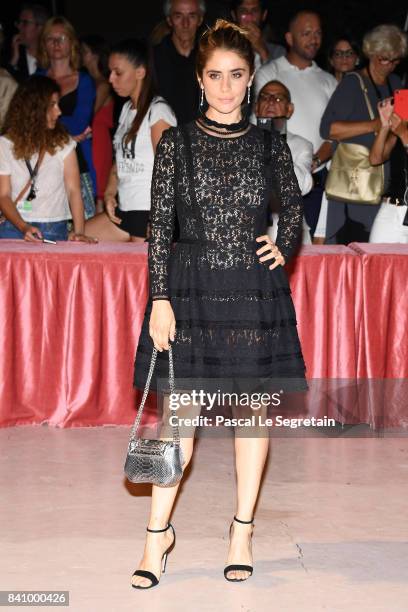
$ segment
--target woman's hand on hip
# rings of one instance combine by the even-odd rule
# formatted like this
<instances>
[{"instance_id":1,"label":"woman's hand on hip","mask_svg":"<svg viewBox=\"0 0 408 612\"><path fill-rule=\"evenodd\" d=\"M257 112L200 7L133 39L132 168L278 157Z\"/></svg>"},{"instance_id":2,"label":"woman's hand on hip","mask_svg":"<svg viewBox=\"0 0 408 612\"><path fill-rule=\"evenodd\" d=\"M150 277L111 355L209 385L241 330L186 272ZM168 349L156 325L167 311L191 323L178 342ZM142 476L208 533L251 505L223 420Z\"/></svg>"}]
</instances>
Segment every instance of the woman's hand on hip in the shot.
<instances>
[{"instance_id":1,"label":"woman's hand on hip","mask_svg":"<svg viewBox=\"0 0 408 612\"><path fill-rule=\"evenodd\" d=\"M122 219L121 219L115 215L115 209L117 208L118 204L115 197L111 196L106 197L105 195L105 209L108 216L111 221L116 224L120 224L122 223Z\"/></svg>"},{"instance_id":2,"label":"woman's hand on hip","mask_svg":"<svg viewBox=\"0 0 408 612\"><path fill-rule=\"evenodd\" d=\"M158 351L169 350L169 339L174 342L176 323L173 310L169 300L155 300L152 305L152 310L149 323L149 333L153 341L155 347Z\"/></svg>"},{"instance_id":3,"label":"woman's hand on hip","mask_svg":"<svg viewBox=\"0 0 408 612\"><path fill-rule=\"evenodd\" d=\"M269 266L270 271L275 268L279 265L285 265L285 260L278 248L268 235L263 235L256 238L256 242L265 242L266 244L256 251L256 255L264 255L258 260L261 262L273 260ZM265 255L262 254L266 253Z\"/></svg>"}]
</instances>

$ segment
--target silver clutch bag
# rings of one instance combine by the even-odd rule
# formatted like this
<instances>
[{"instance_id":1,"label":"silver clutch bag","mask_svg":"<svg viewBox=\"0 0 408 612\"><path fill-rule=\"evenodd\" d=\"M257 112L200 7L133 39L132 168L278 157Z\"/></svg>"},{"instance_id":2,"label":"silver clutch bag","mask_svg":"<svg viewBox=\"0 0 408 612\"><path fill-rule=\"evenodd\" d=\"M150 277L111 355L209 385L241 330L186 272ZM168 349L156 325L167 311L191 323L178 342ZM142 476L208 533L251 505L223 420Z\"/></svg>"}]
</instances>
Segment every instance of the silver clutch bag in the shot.
<instances>
[{"instance_id":1,"label":"silver clutch bag","mask_svg":"<svg viewBox=\"0 0 408 612\"><path fill-rule=\"evenodd\" d=\"M172 419L176 424L172 426L173 432L173 441L136 438L136 433L140 424L144 407L148 393L157 357L157 351L154 347L148 375L140 406L131 432L124 469L127 479L134 483L150 483L160 486L172 486L179 482L182 476L182 467L185 462L180 442L179 430L176 419ZM174 393L175 386L172 347L169 346L169 381L170 393ZM172 417L177 414L176 410L171 409Z\"/></svg>"}]
</instances>

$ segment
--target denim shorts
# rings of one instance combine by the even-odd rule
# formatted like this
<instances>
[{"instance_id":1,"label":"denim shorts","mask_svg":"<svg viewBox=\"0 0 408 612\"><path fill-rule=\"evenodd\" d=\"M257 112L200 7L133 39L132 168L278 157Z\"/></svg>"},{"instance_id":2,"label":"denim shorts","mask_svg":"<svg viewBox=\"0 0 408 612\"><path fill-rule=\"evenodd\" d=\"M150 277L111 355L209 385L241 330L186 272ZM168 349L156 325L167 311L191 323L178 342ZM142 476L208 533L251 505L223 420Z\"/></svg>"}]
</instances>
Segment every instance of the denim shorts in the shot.
<instances>
[{"instance_id":1,"label":"denim shorts","mask_svg":"<svg viewBox=\"0 0 408 612\"><path fill-rule=\"evenodd\" d=\"M68 240L68 233L67 220L62 221L50 222L28 222L33 226L39 228L44 238L57 241L64 241ZM24 239L24 234L19 230L9 221L5 219L4 223L0 223L0 239Z\"/></svg>"}]
</instances>

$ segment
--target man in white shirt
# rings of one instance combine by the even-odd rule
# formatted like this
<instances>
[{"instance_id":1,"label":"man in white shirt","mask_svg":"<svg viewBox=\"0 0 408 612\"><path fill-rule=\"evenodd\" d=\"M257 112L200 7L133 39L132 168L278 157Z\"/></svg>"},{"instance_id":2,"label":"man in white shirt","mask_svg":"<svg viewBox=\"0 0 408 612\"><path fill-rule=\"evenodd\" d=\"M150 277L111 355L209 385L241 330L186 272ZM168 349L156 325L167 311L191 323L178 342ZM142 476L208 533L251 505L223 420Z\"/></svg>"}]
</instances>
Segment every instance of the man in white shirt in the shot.
<instances>
[{"instance_id":1,"label":"man in white shirt","mask_svg":"<svg viewBox=\"0 0 408 612\"><path fill-rule=\"evenodd\" d=\"M305 210L305 215L313 235L319 215L321 200L324 188L325 162L330 159L332 152L331 142L322 140L320 133L320 122L329 100L337 85L336 79L330 74L319 68L314 60L320 48L322 39L321 21L318 14L308 11L301 11L294 16L289 25L289 30L285 36L289 50L286 56L266 63L255 74L255 91L257 96L265 84L272 80L280 80L289 90L296 110L288 121L288 130L307 139L312 143L314 152L312 170L314 174L315 186L310 193L304 198Z\"/></svg>"},{"instance_id":2,"label":"man in white shirt","mask_svg":"<svg viewBox=\"0 0 408 612\"><path fill-rule=\"evenodd\" d=\"M274 79L262 87L257 99L256 114L258 119L260 118L272 120L274 128L278 130L286 141L290 149L294 165L294 169L302 196L310 192L313 186L313 180L311 172L313 153L313 145L306 139L298 135L293 134L286 129L287 122L293 114L294 110L294 105L291 100L291 94L287 87L282 83ZM311 243L310 236L310 229L304 219L303 224L303 235L302 240L303 244ZM278 217L277 212L273 212L273 227L269 229L271 237L275 240Z\"/></svg>"},{"instance_id":3,"label":"man in white shirt","mask_svg":"<svg viewBox=\"0 0 408 612\"><path fill-rule=\"evenodd\" d=\"M10 62L8 68L11 74L20 82L36 72L37 68L37 55L40 35L42 28L49 16L48 11L42 5L26 3L22 7L16 25L18 29L18 33L13 37Z\"/></svg>"}]
</instances>

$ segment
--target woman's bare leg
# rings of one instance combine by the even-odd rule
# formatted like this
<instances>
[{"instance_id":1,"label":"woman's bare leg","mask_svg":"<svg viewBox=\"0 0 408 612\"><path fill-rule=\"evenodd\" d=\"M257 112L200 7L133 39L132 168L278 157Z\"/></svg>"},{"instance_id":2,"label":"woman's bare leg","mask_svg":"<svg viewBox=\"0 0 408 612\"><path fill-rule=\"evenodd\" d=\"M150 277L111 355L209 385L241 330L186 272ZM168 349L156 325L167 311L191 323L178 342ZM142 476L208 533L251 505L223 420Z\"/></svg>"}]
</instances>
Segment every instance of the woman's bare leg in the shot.
<instances>
[{"instance_id":1,"label":"woman's bare leg","mask_svg":"<svg viewBox=\"0 0 408 612\"><path fill-rule=\"evenodd\" d=\"M181 481L172 487L161 487L153 485L152 490L151 508L148 527L152 529L162 529L167 526L177 494ZM171 545L173 538L172 530L161 533L152 533L146 532L146 541L143 556L137 569L150 570L159 580L161 573L161 561L164 551ZM185 461L183 468L183 474L192 457L194 442L195 427L180 429L180 443ZM180 417L193 417L200 414L201 406L195 406L192 405L180 407L176 414ZM140 576L134 576L132 579L132 585L149 586L152 582L148 579ZM171 432L166 428L160 439L172 439ZM166 399L165 414L168 414L168 401Z\"/></svg>"},{"instance_id":2,"label":"woman's bare leg","mask_svg":"<svg viewBox=\"0 0 408 612\"><path fill-rule=\"evenodd\" d=\"M85 234L96 238L100 241L107 241L128 242L131 238L128 232L123 231L120 227L111 221L105 212L96 215L85 222Z\"/></svg>"},{"instance_id":3,"label":"woman's bare leg","mask_svg":"<svg viewBox=\"0 0 408 612\"><path fill-rule=\"evenodd\" d=\"M269 448L268 428L255 428L254 432L255 436L250 438L252 428L242 428L239 436L235 435L235 459L237 478L237 504L235 516L239 519L245 521L250 521L253 517L256 501L258 497L261 480ZM233 521L230 543L226 565L235 564L252 565L252 557L251 536L253 528L252 524L243 524ZM232 570L227 574L228 578L245 579L250 575L248 571L240 570ZM264 412L258 410L257 414L265 418Z\"/></svg>"},{"instance_id":4,"label":"woman's bare leg","mask_svg":"<svg viewBox=\"0 0 408 612\"><path fill-rule=\"evenodd\" d=\"M141 243L145 242L145 238L138 236L131 236L130 238L132 242L136 242Z\"/></svg>"}]
</instances>

